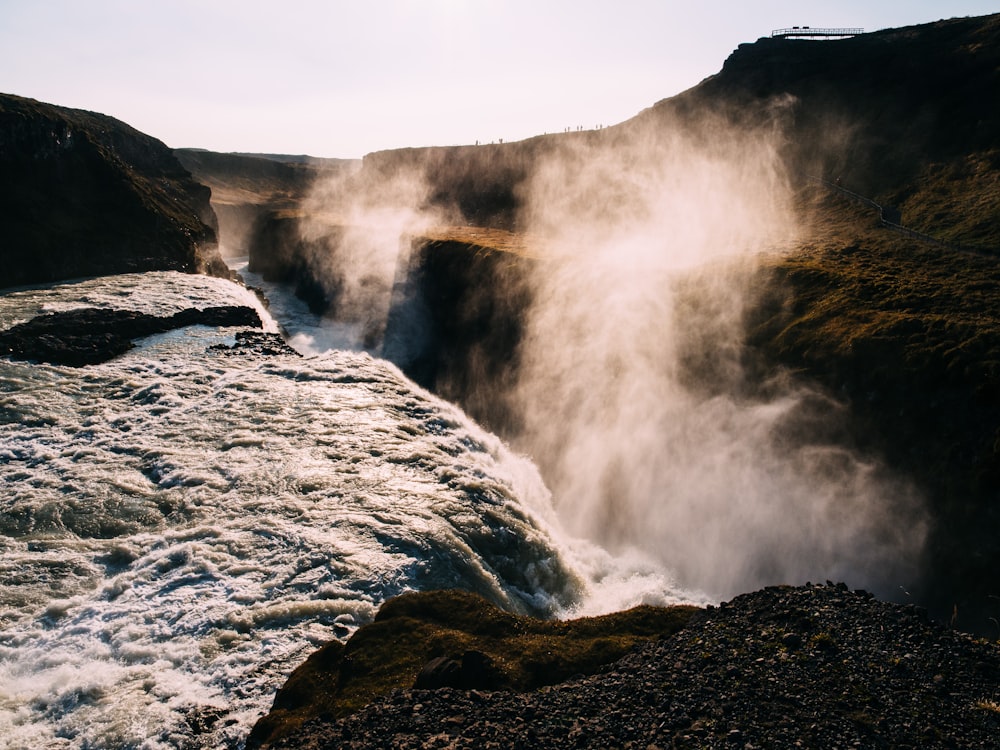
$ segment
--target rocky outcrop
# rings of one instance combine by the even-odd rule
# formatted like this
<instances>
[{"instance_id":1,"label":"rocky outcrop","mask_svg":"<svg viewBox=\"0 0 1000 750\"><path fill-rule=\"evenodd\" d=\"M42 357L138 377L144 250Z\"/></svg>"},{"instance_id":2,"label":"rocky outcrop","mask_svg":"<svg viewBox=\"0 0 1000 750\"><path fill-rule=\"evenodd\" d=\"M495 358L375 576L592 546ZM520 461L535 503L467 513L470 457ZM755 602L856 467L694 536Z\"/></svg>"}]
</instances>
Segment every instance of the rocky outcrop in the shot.
<instances>
[{"instance_id":1,"label":"rocky outcrop","mask_svg":"<svg viewBox=\"0 0 1000 750\"><path fill-rule=\"evenodd\" d=\"M515 249L504 249L498 241L510 236L505 233L482 231L483 239L475 240L457 232L413 239L407 260L398 271L381 354L401 368L415 382L458 404L473 418L500 434L511 435L518 432L517 411L509 404L516 382L526 319L532 298L532 270L538 261Z\"/></svg>"},{"instance_id":2,"label":"rocky outcrop","mask_svg":"<svg viewBox=\"0 0 1000 750\"><path fill-rule=\"evenodd\" d=\"M301 725L317 717L345 717L395 688L453 687L468 690L506 690L523 692L555 684L578 675L590 674L622 657L638 644L669 636L679 631L698 610L690 605L665 608L642 606L620 613L567 621L546 621L504 612L477 595L457 590L407 593L384 604L373 622L357 631L346 644L334 641L316 652L296 670L277 694L272 711L254 726L247 748L266 746L283 737L295 737Z\"/></svg>"},{"instance_id":3,"label":"rocky outcrop","mask_svg":"<svg viewBox=\"0 0 1000 750\"><path fill-rule=\"evenodd\" d=\"M46 282L77 277L155 270L174 270L229 275L216 249L215 217L209 204L210 190L195 181L163 143L105 115L51 105L16 96L0 95L0 202L4 215L0 287Z\"/></svg>"},{"instance_id":4,"label":"rocky outcrop","mask_svg":"<svg viewBox=\"0 0 1000 750\"><path fill-rule=\"evenodd\" d=\"M557 685L522 693L516 688L372 691L370 705L341 719L336 712L315 715L268 746L301 750L359 750L363 748L652 748L875 747L966 748L995 746L1000 727L1000 707L996 692L1000 679L1000 647L938 626L917 608L886 603L841 584L769 588L696 613L678 633L666 632L592 674L561 677ZM316 656L310 689L336 703L335 692L351 643L324 666ZM358 659L352 680L373 686L381 672L371 662ZM493 619L497 631L511 638L505 653L520 654L516 623ZM489 638L488 634L464 641L463 648L475 649ZM369 641L366 655L379 652L378 645Z\"/></svg>"},{"instance_id":5,"label":"rocky outcrop","mask_svg":"<svg viewBox=\"0 0 1000 750\"><path fill-rule=\"evenodd\" d=\"M0 355L18 359L73 366L91 365L107 361L130 350L133 340L193 325L220 327L249 326L259 328L262 324L256 311L249 307L235 306L219 306L201 309L190 308L168 316L158 316L126 310L84 308L39 316L0 332Z\"/></svg>"},{"instance_id":6,"label":"rocky outcrop","mask_svg":"<svg viewBox=\"0 0 1000 750\"><path fill-rule=\"evenodd\" d=\"M301 357L300 353L289 345L281 334L258 331L244 331L235 332L234 345L219 344L209 347L210 351L223 354L237 356L266 357L276 356Z\"/></svg>"}]
</instances>

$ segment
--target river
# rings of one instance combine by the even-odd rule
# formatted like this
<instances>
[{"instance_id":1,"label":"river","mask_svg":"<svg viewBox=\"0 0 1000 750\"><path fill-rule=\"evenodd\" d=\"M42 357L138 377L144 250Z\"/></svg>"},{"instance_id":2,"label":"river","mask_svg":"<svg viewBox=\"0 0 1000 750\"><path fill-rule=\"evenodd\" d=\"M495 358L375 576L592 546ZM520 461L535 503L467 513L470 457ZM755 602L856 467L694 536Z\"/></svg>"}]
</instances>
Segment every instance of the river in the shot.
<instances>
[{"instance_id":1,"label":"river","mask_svg":"<svg viewBox=\"0 0 1000 750\"><path fill-rule=\"evenodd\" d=\"M0 746L7 748L237 748L291 670L331 637L344 639L373 616L381 602L404 591L449 587L470 589L511 610L549 616L609 611L640 602L704 601L703 595L679 590L662 566L641 555L615 555L564 532L536 467L452 406L413 384L395 366L354 347L350 330L325 327L293 298L272 287L271 315L245 287L221 279L160 272L76 281L0 294L0 328L46 313L88 306L167 314L188 307L233 304L255 305L272 332L282 326L305 356L237 354L216 347L233 345L235 330L195 326L141 340L129 353L104 364L78 369L0 359Z\"/></svg>"}]
</instances>

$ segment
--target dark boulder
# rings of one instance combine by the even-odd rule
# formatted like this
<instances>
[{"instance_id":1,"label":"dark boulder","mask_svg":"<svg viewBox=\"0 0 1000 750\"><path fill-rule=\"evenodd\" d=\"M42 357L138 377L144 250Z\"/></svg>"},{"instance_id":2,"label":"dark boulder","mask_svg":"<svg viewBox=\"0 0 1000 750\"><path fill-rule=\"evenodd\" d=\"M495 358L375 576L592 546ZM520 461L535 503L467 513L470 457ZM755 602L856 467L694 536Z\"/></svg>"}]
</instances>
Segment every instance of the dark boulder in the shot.
<instances>
[{"instance_id":1,"label":"dark boulder","mask_svg":"<svg viewBox=\"0 0 1000 750\"><path fill-rule=\"evenodd\" d=\"M440 656L432 659L422 668L414 683L414 689L436 689L444 687L462 688L462 666L460 662L448 657Z\"/></svg>"},{"instance_id":2,"label":"dark boulder","mask_svg":"<svg viewBox=\"0 0 1000 750\"><path fill-rule=\"evenodd\" d=\"M490 657L480 651L468 650L458 659L442 656L433 658L422 668L413 685L414 689L437 689L445 687L470 690L493 690L505 687L505 676L497 668Z\"/></svg>"}]
</instances>

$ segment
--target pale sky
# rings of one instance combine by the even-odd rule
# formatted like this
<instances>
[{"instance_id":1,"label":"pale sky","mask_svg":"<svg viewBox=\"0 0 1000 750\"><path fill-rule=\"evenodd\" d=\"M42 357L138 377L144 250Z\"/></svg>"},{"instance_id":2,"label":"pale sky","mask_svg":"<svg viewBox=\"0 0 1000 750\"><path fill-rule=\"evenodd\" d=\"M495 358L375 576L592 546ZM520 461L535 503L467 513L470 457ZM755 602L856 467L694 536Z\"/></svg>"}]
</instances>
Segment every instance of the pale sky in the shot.
<instances>
[{"instance_id":1,"label":"pale sky","mask_svg":"<svg viewBox=\"0 0 1000 750\"><path fill-rule=\"evenodd\" d=\"M281 0L0 0L0 91L112 115L172 146L351 158L385 148L517 140L547 132L617 123L719 71L735 47L787 26L886 28L1000 11L1000 0L842 0L834 3L805 0L601 0Z\"/></svg>"}]
</instances>

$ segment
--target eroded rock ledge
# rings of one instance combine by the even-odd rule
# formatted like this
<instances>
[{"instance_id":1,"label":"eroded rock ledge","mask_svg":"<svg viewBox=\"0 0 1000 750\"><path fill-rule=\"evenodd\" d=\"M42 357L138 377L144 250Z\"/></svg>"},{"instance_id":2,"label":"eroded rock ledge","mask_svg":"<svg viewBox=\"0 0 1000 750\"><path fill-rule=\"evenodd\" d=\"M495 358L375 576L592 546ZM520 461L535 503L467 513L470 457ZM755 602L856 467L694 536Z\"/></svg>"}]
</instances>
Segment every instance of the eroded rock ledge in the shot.
<instances>
[{"instance_id":1,"label":"eroded rock ledge","mask_svg":"<svg viewBox=\"0 0 1000 750\"><path fill-rule=\"evenodd\" d=\"M996 643L975 639L930 621L921 609L879 601L865 592L830 584L771 588L741 596L719 607L698 611L681 631L649 642L590 676L578 676L529 693L505 689L402 689L374 698L363 710L341 719L319 714L268 747L325 750L336 748L625 748L901 747L993 747L1000 730L1000 649ZM332 693L363 629L339 651L331 647L309 660L317 668L307 689L315 696ZM359 657L354 680L375 685L379 670ZM466 641L466 649L478 649L483 637ZM516 640L509 646L511 655L519 653Z\"/></svg>"},{"instance_id":2,"label":"eroded rock ledge","mask_svg":"<svg viewBox=\"0 0 1000 750\"><path fill-rule=\"evenodd\" d=\"M156 316L135 311L86 308L42 315L0 332L0 356L62 365L81 366L105 362L128 351L136 339L192 325L220 327L246 326L259 328L263 325L256 311L245 306L217 306L200 309L186 309L169 316Z\"/></svg>"}]
</instances>

